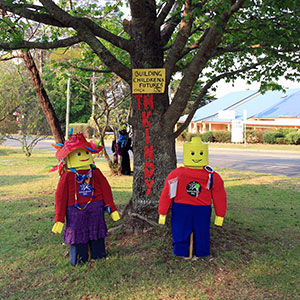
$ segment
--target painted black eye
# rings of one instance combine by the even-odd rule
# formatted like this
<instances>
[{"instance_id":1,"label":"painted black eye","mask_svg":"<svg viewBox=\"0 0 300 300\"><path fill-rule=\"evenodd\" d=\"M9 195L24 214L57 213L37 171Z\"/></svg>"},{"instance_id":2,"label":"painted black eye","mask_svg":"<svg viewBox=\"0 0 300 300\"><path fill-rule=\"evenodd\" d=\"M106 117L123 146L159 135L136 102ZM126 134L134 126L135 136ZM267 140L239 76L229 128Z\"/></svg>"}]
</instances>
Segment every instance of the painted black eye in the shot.
<instances>
[{"instance_id":1,"label":"painted black eye","mask_svg":"<svg viewBox=\"0 0 300 300\"><path fill-rule=\"evenodd\" d=\"M200 155L203 155L203 152L200 152Z\"/></svg>"},{"instance_id":2,"label":"painted black eye","mask_svg":"<svg viewBox=\"0 0 300 300\"><path fill-rule=\"evenodd\" d=\"M193 152L191 152L191 155L195 155L195 153Z\"/></svg>"},{"instance_id":3,"label":"painted black eye","mask_svg":"<svg viewBox=\"0 0 300 300\"><path fill-rule=\"evenodd\" d=\"M77 155L80 156L81 156L81 152L78 152Z\"/></svg>"},{"instance_id":4,"label":"painted black eye","mask_svg":"<svg viewBox=\"0 0 300 300\"><path fill-rule=\"evenodd\" d=\"M86 154L89 154L88 150L87 152L86 150Z\"/></svg>"}]
</instances>

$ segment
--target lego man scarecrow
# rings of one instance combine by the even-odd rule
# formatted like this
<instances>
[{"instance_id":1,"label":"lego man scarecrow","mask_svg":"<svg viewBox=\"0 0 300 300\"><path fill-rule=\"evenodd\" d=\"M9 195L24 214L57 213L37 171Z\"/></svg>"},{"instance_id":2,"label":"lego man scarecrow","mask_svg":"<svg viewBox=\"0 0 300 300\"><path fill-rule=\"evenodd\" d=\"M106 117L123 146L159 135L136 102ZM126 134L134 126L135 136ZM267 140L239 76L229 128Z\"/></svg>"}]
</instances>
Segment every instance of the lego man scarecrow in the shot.
<instances>
[{"instance_id":1,"label":"lego man scarecrow","mask_svg":"<svg viewBox=\"0 0 300 300\"><path fill-rule=\"evenodd\" d=\"M173 251L176 256L190 257L194 247L195 257L210 256L210 232L211 204L213 203L216 216L215 221L215 225L222 226L226 211L226 194L223 181L219 174L215 172L212 168L208 166L208 144L203 144L200 137L194 137L190 143L185 143L183 147L183 159L184 167L180 167L172 171L167 178L159 202L159 224L165 224L166 216L172 203L172 215L171 222L173 242Z\"/></svg>"},{"instance_id":2,"label":"lego man scarecrow","mask_svg":"<svg viewBox=\"0 0 300 300\"><path fill-rule=\"evenodd\" d=\"M114 203L111 189L109 183L102 173L93 163L93 159L92 154L97 154L104 148L101 146L97 146L92 142L87 142L82 133L73 134L69 134L69 140L65 141L64 145L60 144L54 145L58 149L56 156L60 162L58 166L61 170L66 162L67 167L67 171L62 173L58 184L55 196L55 223L52 229L53 233L61 233L66 219L66 225L63 236L64 241L70 245L70 263L74 265L87 262L89 254L88 251L90 248L90 258L95 259L106 258L105 243L104 239L107 234L107 229L104 217L104 212L107 211L115 222L120 219L117 209Z\"/></svg>"}]
</instances>

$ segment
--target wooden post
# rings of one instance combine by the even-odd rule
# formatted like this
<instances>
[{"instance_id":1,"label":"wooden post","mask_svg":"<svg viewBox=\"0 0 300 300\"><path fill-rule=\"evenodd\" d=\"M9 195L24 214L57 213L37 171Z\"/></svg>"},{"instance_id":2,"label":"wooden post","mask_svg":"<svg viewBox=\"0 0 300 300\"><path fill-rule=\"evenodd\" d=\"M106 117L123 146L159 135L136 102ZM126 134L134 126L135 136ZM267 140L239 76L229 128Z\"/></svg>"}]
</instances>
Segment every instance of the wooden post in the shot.
<instances>
[{"instance_id":1,"label":"wooden post","mask_svg":"<svg viewBox=\"0 0 300 300\"><path fill-rule=\"evenodd\" d=\"M194 236L193 231L190 236L190 240L189 253L189 259L192 259L193 255L193 238Z\"/></svg>"}]
</instances>

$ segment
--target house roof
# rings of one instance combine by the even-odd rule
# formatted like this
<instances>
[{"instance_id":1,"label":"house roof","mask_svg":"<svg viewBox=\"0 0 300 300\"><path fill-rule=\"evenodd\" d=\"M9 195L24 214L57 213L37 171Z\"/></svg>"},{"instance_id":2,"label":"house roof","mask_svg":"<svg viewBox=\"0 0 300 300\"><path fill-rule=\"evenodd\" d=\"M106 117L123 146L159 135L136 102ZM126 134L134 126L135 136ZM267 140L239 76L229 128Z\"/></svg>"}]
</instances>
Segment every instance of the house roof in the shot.
<instances>
[{"instance_id":1,"label":"house roof","mask_svg":"<svg viewBox=\"0 0 300 300\"><path fill-rule=\"evenodd\" d=\"M232 120L226 119L218 119L218 112L222 110L235 110L235 120L242 120L244 110L247 110L247 119L254 117L268 116L272 117L285 116L296 116L295 114L300 117L300 88L297 89L287 89L285 93L281 91L268 91L263 94L252 90L253 91L234 92L226 95L198 109L193 117L192 122L197 122L203 120L211 122L229 122ZM184 121L186 117L184 116L182 121ZM291 115L292 111L294 115Z\"/></svg>"},{"instance_id":2,"label":"house roof","mask_svg":"<svg viewBox=\"0 0 300 300\"><path fill-rule=\"evenodd\" d=\"M225 110L229 108L235 104L248 98L257 93L258 92L251 90L247 90L249 91L241 91L229 93L222 97L213 101L197 110L192 120L194 122L196 122L206 118L214 116L218 111ZM187 118L186 114L185 116L181 117L179 121L183 121Z\"/></svg>"},{"instance_id":3,"label":"house roof","mask_svg":"<svg viewBox=\"0 0 300 300\"><path fill-rule=\"evenodd\" d=\"M260 117L258 118L267 117L300 117L300 89L298 89L295 93L288 95L284 98L278 103L255 115L255 117Z\"/></svg>"},{"instance_id":4,"label":"house roof","mask_svg":"<svg viewBox=\"0 0 300 300\"><path fill-rule=\"evenodd\" d=\"M257 93L258 92L251 90L247 90L249 91L243 91L230 93L218 99L213 101L197 110L192 121L196 122L200 120L212 117L218 113L218 111L230 109L230 108L238 103L242 102L249 98Z\"/></svg>"}]
</instances>

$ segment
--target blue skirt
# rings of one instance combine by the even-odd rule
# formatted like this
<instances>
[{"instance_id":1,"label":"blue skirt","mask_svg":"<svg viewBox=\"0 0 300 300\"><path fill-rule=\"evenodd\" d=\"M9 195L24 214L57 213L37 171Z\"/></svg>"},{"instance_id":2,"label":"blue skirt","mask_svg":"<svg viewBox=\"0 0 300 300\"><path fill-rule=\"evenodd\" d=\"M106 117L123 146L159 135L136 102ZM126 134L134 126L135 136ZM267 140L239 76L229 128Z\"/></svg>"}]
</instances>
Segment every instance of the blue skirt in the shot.
<instances>
[{"instance_id":1,"label":"blue skirt","mask_svg":"<svg viewBox=\"0 0 300 300\"><path fill-rule=\"evenodd\" d=\"M211 207L210 205L206 206L202 205L191 205L173 202L172 209L172 216L171 220L173 243L173 251L175 255L180 256L188 257L189 255L190 234L193 232L194 234L194 247L195 255L198 257L206 256L210 255L210 229Z\"/></svg>"},{"instance_id":2,"label":"blue skirt","mask_svg":"<svg viewBox=\"0 0 300 300\"><path fill-rule=\"evenodd\" d=\"M91 240L97 240L106 237L107 233L107 228L104 217L104 200L89 203L84 210L80 210L73 206L68 206L66 214L66 225L63 237L64 241L68 244L78 244L87 243ZM78 206L83 207L86 205L84 204Z\"/></svg>"}]
</instances>

